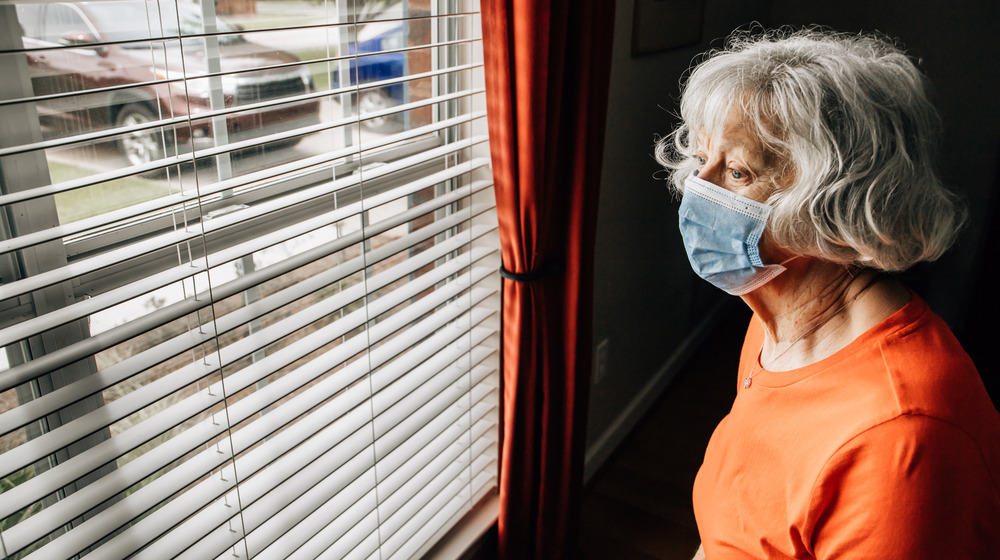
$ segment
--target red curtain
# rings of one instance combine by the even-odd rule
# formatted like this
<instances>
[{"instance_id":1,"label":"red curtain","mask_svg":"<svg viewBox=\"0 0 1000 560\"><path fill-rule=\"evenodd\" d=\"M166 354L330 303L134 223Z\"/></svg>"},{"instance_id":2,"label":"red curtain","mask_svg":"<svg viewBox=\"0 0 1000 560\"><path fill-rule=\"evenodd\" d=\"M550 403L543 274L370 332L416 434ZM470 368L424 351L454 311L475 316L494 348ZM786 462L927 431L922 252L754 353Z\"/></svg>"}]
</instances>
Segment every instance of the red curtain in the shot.
<instances>
[{"instance_id":1,"label":"red curtain","mask_svg":"<svg viewBox=\"0 0 1000 560\"><path fill-rule=\"evenodd\" d=\"M500 558L510 560L575 558L584 454L591 355L593 260L594 236L603 151L614 15L614 0L481 0L483 27L487 107L504 270L510 273L503 282L503 433L501 453L499 534Z\"/></svg>"}]
</instances>

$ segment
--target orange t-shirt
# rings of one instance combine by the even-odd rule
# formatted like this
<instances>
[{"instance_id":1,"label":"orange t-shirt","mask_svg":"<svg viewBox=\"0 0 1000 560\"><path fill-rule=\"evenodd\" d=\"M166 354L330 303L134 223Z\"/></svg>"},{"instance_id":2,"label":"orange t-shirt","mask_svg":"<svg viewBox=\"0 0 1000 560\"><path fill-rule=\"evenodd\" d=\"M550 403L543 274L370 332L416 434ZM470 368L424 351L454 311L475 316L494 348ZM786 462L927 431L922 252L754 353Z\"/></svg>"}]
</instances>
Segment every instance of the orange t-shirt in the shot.
<instances>
[{"instance_id":1,"label":"orange t-shirt","mask_svg":"<svg viewBox=\"0 0 1000 560\"><path fill-rule=\"evenodd\" d=\"M708 560L806 558L858 560L971 560L1000 559L1000 415L992 404L973 363L941 319L914 293L906 306L829 358L794 371L757 373L748 389L742 383L753 367L760 369L759 356L764 334L758 319L752 319L743 347L734 406L714 432L694 486L693 499L697 523Z\"/></svg>"}]
</instances>

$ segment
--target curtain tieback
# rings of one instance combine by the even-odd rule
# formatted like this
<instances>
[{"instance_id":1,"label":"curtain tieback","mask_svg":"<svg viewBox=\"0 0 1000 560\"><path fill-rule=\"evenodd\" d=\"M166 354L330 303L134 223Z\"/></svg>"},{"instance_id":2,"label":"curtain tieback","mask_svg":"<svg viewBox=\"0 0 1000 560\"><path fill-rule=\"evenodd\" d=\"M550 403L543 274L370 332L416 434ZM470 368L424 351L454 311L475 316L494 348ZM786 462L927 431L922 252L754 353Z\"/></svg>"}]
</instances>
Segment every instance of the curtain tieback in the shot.
<instances>
[{"instance_id":1,"label":"curtain tieback","mask_svg":"<svg viewBox=\"0 0 1000 560\"><path fill-rule=\"evenodd\" d=\"M526 273L514 273L507 270L501 265L499 271L502 277L509 280L520 282L527 282L549 277L560 275L563 271L563 266L561 262L557 260L548 260L534 270Z\"/></svg>"}]
</instances>

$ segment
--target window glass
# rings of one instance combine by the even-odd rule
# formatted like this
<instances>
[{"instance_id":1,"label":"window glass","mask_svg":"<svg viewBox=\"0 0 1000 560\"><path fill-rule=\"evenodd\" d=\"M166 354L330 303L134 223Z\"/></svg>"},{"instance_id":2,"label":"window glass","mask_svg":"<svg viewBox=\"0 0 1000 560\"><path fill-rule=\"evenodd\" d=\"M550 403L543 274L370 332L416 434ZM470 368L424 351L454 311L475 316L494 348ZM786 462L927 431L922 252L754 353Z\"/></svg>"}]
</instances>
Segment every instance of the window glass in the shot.
<instances>
[{"instance_id":1,"label":"window glass","mask_svg":"<svg viewBox=\"0 0 1000 560\"><path fill-rule=\"evenodd\" d=\"M0 19L18 17L24 37L0 37L0 70L7 76L0 114L9 132L0 137L0 345L7 363L0 365L0 539L9 558L137 557L417 557L496 486L499 255L486 123L478 3L462 0L299 1L209 0L201 2L114 1L0 3Z\"/></svg>"},{"instance_id":2,"label":"window glass","mask_svg":"<svg viewBox=\"0 0 1000 560\"><path fill-rule=\"evenodd\" d=\"M23 32L24 36L36 39L42 39L42 34L41 24L42 22L42 12L44 5L40 4L20 4L16 6L16 13Z\"/></svg>"},{"instance_id":3,"label":"window glass","mask_svg":"<svg viewBox=\"0 0 1000 560\"><path fill-rule=\"evenodd\" d=\"M88 37L92 40L97 38L92 37L89 27L79 13L71 6L64 4L53 4L46 7L42 24L42 32L41 39L54 43L72 44L83 37Z\"/></svg>"}]
</instances>

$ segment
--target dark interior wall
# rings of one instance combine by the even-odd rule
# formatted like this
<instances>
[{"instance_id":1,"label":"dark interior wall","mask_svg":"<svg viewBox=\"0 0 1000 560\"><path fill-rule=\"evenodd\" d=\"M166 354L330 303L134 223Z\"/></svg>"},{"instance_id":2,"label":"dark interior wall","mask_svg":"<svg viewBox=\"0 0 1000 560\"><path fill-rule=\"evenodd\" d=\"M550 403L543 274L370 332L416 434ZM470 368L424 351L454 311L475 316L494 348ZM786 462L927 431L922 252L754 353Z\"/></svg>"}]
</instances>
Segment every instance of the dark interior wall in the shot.
<instances>
[{"instance_id":1,"label":"dark interior wall","mask_svg":"<svg viewBox=\"0 0 1000 560\"><path fill-rule=\"evenodd\" d=\"M680 78L695 55L708 49L711 42L748 21L760 20L769 13L769 0L707 0L702 21L672 22L686 29L690 24L701 29L701 42L635 57L630 54L635 0L617 0L615 36L596 246L594 345L607 341L607 372L591 389L588 441L590 447L615 428L624 411L635 404L650 382L724 294L696 277L688 264L677 229L677 201L671 199L664 182L655 176L661 168L652 157L655 138L671 132Z\"/></svg>"},{"instance_id":2,"label":"dark interior wall","mask_svg":"<svg viewBox=\"0 0 1000 560\"><path fill-rule=\"evenodd\" d=\"M671 131L679 81L695 55L715 45L732 30L756 21L765 26L822 24L843 31L878 31L899 38L910 54L919 57L933 85L944 126L941 148L943 179L967 200L971 218L957 245L938 262L915 269L907 278L951 326L975 359L996 401L1000 404L1000 376L997 277L987 269L1000 257L1000 228L997 224L1000 184L1000 2L996 0L752 0L706 0L699 43L636 57L630 54L635 0L618 0L606 145L599 208L596 256L594 344L607 340L607 372L592 388L587 442L592 446L613 428L625 409L631 408L715 302L726 296L692 275L676 228L677 203L669 198L664 183L654 177L659 167L652 158L654 138Z\"/></svg>"}]
</instances>

